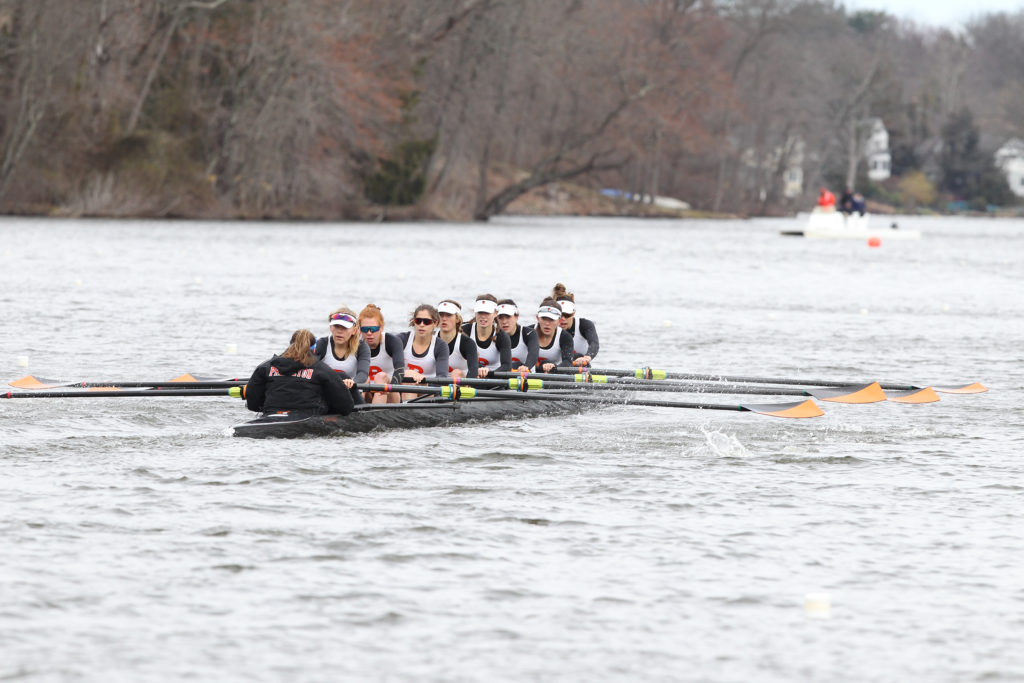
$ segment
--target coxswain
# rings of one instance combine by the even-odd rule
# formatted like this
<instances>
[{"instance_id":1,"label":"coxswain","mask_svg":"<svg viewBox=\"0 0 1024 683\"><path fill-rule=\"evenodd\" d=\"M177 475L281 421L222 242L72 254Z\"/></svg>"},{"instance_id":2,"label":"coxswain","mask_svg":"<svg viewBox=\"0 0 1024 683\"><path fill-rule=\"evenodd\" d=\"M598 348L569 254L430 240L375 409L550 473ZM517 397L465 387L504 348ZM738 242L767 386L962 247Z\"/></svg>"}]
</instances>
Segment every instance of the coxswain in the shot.
<instances>
[{"instance_id":1,"label":"coxswain","mask_svg":"<svg viewBox=\"0 0 1024 683\"><path fill-rule=\"evenodd\" d=\"M286 413L295 417L305 417L327 413L347 415L353 411L354 403L352 397L339 376L315 356L311 349L317 339L309 330L301 329L292 334L289 347L282 353L259 365L254 371L245 387L244 393L247 409L268 415Z\"/></svg>"},{"instance_id":2,"label":"coxswain","mask_svg":"<svg viewBox=\"0 0 1024 683\"><path fill-rule=\"evenodd\" d=\"M571 366L573 358L573 344L572 337L558 326L558 322L561 318L562 311L555 300L549 297L543 300L538 309L535 329L539 348L537 368L544 372L549 372L557 366Z\"/></svg>"},{"instance_id":3,"label":"coxswain","mask_svg":"<svg viewBox=\"0 0 1024 683\"><path fill-rule=\"evenodd\" d=\"M519 326L519 310L513 299L503 299L498 302L496 313L498 324L501 330L509 336L511 348L511 371L517 371L522 370L529 371L536 366L539 350L535 329Z\"/></svg>"},{"instance_id":4,"label":"coxswain","mask_svg":"<svg viewBox=\"0 0 1024 683\"><path fill-rule=\"evenodd\" d=\"M573 339L573 364L579 366L589 366L599 349L599 341L595 325L591 320L583 318L576 319L576 307L574 293L568 292L562 283L557 283L553 289L552 297L556 300L562 312L559 322L559 327L569 333Z\"/></svg>"},{"instance_id":5,"label":"coxswain","mask_svg":"<svg viewBox=\"0 0 1024 683\"><path fill-rule=\"evenodd\" d=\"M511 367L511 341L506 333L499 329L494 323L497 309L497 298L490 294L477 295L474 307L475 318L473 322L464 324L462 330L476 344L479 368L476 377L485 378L494 371L507 372Z\"/></svg>"},{"instance_id":6,"label":"coxswain","mask_svg":"<svg viewBox=\"0 0 1024 683\"><path fill-rule=\"evenodd\" d=\"M328 316L330 336L317 340L314 350L315 355L322 360L335 372L344 373L342 377L344 384L350 391L356 404L365 403L362 394L356 385L367 381L369 369L370 353L369 347L360 338L355 312L346 307L340 307Z\"/></svg>"},{"instance_id":7,"label":"coxswain","mask_svg":"<svg viewBox=\"0 0 1024 683\"><path fill-rule=\"evenodd\" d=\"M422 384L426 378L449 376L448 369L449 364L448 345L434 334L439 318L437 309L427 304L421 304L414 311L409 323L413 330L400 333L399 336L403 343L406 368L404 379L406 384ZM410 400L420 395L406 392L402 400Z\"/></svg>"},{"instance_id":8,"label":"coxswain","mask_svg":"<svg viewBox=\"0 0 1024 683\"><path fill-rule=\"evenodd\" d=\"M370 352L370 363L368 373L368 381L377 384L402 383L405 368L404 351L402 342L397 334L389 333L384 331L385 322L380 308L371 302L359 314L359 331ZM401 399L397 393L387 392L364 392L364 400L373 403L398 403Z\"/></svg>"},{"instance_id":9,"label":"coxswain","mask_svg":"<svg viewBox=\"0 0 1024 683\"><path fill-rule=\"evenodd\" d=\"M466 335L462 333L463 320L461 316L462 307L458 302L452 299L445 299L437 305L439 320L438 337L449 345L449 374L454 380L468 377L470 367L476 371L479 367L476 344Z\"/></svg>"}]
</instances>

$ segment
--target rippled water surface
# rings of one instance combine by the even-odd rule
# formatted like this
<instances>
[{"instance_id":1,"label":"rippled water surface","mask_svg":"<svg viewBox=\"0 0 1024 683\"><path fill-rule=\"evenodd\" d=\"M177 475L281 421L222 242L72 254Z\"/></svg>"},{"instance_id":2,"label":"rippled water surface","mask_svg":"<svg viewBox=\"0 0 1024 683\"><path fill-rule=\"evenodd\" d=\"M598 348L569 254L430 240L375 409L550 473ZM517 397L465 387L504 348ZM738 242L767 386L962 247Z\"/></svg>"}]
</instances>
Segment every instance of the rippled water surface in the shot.
<instances>
[{"instance_id":1,"label":"rippled water surface","mask_svg":"<svg viewBox=\"0 0 1024 683\"><path fill-rule=\"evenodd\" d=\"M249 418L241 402L228 398L0 399L0 680L202 681L1022 681L1024 666L1024 221L900 218L900 226L922 230L921 241L866 244L778 237L793 221L700 222L508 218L484 226L267 224L0 220L0 380L32 375L72 380L165 380L183 373L246 375L302 326L324 334L326 314L338 306L381 305L391 330L400 330L415 304L453 296L467 305L481 291L515 298L527 313L558 281L566 282L601 333L600 366L945 385L981 381L993 390L925 405L823 405L821 419L787 420L746 413L618 406L575 416L315 439L253 441L228 437L227 427ZM828 619L807 608L807 595L827 593ZM721 396L681 395L679 400L731 402Z\"/></svg>"}]
</instances>

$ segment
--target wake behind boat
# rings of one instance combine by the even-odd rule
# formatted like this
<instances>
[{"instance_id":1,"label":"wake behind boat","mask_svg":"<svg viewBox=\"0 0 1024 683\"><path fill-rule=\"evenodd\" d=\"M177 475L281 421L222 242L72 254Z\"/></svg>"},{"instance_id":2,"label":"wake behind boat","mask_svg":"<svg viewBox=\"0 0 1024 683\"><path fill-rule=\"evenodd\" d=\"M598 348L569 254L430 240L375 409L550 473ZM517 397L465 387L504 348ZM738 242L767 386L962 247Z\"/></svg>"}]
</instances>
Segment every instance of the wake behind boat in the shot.
<instances>
[{"instance_id":1,"label":"wake behind boat","mask_svg":"<svg viewBox=\"0 0 1024 683\"><path fill-rule=\"evenodd\" d=\"M894 225L887 227L871 227L871 214L848 213L816 207L811 213L799 213L796 220L805 222L805 227L800 230L781 230L780 235L822 239L845 239L868 240L872 238L883 240L915 240L920 238L920 231L899 229Z\"/></svg>"}]
</instances>

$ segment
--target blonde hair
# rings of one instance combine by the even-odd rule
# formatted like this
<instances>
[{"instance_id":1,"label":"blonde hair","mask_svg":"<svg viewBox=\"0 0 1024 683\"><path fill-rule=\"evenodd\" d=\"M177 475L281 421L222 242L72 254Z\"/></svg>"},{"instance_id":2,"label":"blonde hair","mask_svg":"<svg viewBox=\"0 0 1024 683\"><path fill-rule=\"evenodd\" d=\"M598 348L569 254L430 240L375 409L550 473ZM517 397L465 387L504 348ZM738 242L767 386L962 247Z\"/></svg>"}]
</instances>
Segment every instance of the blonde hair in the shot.
<instances>
[{"instance_id":1,"label":"blonde hair","mask_svg":"<svg viewBox=\"0 0 1024 683\"><path fill-rule=\"evenodd\" d=\"M342 358L346 358L350 355L357 353L359 344L361 339L357 329L355 334L351 336L346 344L347 348ZM347 307L343 306L328 314L329 323L335 315L342 314L346 314L352 317L356 321L353 326L358 326L358 318L353 310ZM329 343L333 346L334 342L333 335L329 338Z\"/></svg>"},{"instance_id":2,"label":"blonde hair","mask_svg":"<svg viewBox=\"0 0 1024 683\"><path fill-rule=\"evenodd\" d=\"M296 361L307 367L312 367L318 360L314 354L312 348L316 341L316 339L312 332L306 329L301 329L294 332L290 340L290 346L280 355Z\"/></svg>"}]
</instances>

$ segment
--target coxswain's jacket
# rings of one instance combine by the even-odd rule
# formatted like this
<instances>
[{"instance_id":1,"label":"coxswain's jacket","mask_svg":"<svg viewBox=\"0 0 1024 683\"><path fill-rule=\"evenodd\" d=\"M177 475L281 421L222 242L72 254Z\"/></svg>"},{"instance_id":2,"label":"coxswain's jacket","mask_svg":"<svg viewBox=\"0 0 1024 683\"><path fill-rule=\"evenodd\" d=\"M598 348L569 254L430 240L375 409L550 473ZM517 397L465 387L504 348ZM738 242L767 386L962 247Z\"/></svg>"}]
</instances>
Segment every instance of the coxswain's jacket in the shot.
<instances>
[{"instance_id":1,"label":"coxswain's jacket","mask_svg":"<svg viewBox=\"0 0 1024 683\"><path fill-rule=\"evenodd\" d=\"M276 356L256 367L244 391L248 409L260 413L299 412L314 414L332 413L346 415L353 411L353 399L342 381L344 374L335 372L320 360L311 367L307 367L292 359L280 356Z\"/></svg>"}]
</instances>

